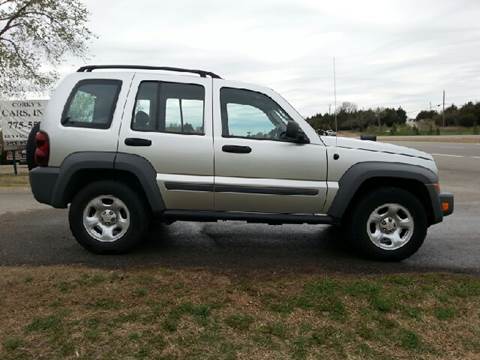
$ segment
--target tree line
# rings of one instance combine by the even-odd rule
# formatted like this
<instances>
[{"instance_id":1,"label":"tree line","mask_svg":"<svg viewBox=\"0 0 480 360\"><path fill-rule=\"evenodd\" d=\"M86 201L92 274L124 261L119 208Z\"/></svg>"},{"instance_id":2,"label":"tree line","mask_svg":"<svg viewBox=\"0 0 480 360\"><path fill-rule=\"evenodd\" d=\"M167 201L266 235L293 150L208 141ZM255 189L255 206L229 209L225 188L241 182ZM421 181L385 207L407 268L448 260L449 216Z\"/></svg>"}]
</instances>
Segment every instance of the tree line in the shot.
<instances>
[{"instance_id":1,"label":"tree line","mask_svg":"<svg viewBox=\"0 0 480 360\"><path fill-rule=\"evenodd\" d=\"M349 102L343 102L337 111L338 130L350 130L363 131L370 127L393 127L405 124L407 120L407 113L402 107L394 108L379 108L363 110L358 108L356 104ZM480 102L469 102L458 108L453 104L445 109L445 122L446 126L458 126L471 127L480 124ZM335 115L332 113L319 113L305 119L317 130L335 129ZM434 110L424 110L419 112L414 120L418 123L423 122L429 122L433 123L437 126L443 126L443 114Z\"/></svg>"},{"instance_id":2,"label":"tree line","mask_svg":"<svg viewBox=\"0 0 480 360\"><path fill-rule=\"evenodd\" d=\"M444 113L446 126L459 126L470 127L480 125L480 102L472 103L474 102L469 102L460 107L453 104L445 109ZM425 110L418 113L415 121L429 120L433 120L437 126L443 126L443 114L433 110Z\"/></svg>"}]
</instances>

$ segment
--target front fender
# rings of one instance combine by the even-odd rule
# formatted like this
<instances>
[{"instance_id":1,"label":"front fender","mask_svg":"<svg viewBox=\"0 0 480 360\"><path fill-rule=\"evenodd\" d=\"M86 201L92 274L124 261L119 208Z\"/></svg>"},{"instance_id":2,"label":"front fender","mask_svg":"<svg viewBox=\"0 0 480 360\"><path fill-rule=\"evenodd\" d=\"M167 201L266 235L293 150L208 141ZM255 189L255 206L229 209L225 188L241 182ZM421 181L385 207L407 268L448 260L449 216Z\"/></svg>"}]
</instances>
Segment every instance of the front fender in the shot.
<instances>
[{"instance_id":1,"label":"front fender","mask_svg":"<svg viewBox=\"0 0 480 360\"><path fill-rule=\"evenodd\" d=\"M356 193L365 181L375 178L388 178L410 180L414 180L424 184L428 192L432 207L433 212L432 223L436 223L441 221L443 217L441 209L439 196L436 188L434 184L438 183L438 176L431 169L416 165L402 163L380 162L366 162L358 163L350 167L342 176L339 181L339 188L332 203L326 213L336 219L341 219L344 215Z\"/></svg>"}]
</instances>

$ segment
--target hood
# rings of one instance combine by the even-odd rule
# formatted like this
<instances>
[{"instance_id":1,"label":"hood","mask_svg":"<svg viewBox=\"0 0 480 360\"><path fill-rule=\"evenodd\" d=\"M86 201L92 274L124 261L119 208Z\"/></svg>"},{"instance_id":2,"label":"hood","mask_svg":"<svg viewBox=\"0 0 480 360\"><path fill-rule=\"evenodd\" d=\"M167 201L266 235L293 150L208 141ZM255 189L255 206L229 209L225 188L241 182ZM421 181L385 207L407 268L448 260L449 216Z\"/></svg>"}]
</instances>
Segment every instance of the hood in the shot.
<instances>
[{"instance_id":1,"label":"hood","mask_svg":"<svg viewBox=\"0 0 480 360\"><path fill-rule=\"evenodd\" d=\"M385 143L344 137L326 136L321 136L321 140L328 146L335 146L343 148L353 149L386 153L391 154L403 155L409 157L414 157L433 161L433 157L429 154L418 150L406 147Z\"/></svg>"}]
</instances>

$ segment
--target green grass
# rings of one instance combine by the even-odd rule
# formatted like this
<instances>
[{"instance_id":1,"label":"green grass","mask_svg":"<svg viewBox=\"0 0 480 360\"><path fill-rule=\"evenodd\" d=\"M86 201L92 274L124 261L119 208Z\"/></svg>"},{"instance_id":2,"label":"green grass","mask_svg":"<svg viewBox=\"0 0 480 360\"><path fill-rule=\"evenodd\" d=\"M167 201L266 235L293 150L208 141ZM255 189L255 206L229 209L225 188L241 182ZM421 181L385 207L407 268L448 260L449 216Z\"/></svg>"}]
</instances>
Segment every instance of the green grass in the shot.
<instances>
[{"instance_id":1,"label":"green grass","mask_svg":"<svg viewBox=\"0 0 480 360\"><path fill-rule=\"evenodd\" d=\"M359 276L300 274L269 276L229 275L200 271L167 271L158 268L117 271L49 267L31 268L4 268L0 269L0 289L8 289L0 299L2 310L0 321L0 358L7 360L27 358L182 359L290 358L295 359L325 358L332 359L378 359L401 358L435 359L447 353L451 358L480 357L480 279L472 276L440 274L408 274Z\"/></svg>"},{"instance_id":2,"label":"green grass","mask_svg":"<svg viewBox=\"0 0 480 360\"><path fill-rule=\"evenodd\" d=\"M451 307L446 308L444 307L439 307L434 310L435 317L439 320L449 320L455 317L455 309Z\"/></svg>"},{"instance_id":3,"label":"green grass","mask_svg":"<svg viewBox=\"0 0 480 360\"><path fill-rule=\"evenodd\" d=\"M252 316L245 314L236 314L229 316L225 319L225 323L232 328L238 330L248 330L250 326L254 321L254 319Z\"/></svg>"},{"instance_id":4,"label":"green grass","mask_svg":"<svg viewBox=\"0 0 480 360\"><path fill-rule=\"evenodd\" d=\"M56 315L51 315L43 317L35 317L26 327L27 332L54 332L58 331L61 326L62 321L60 317Z\"/></svg>"},{"instance_id":5,"label":"green grass","mask_svg":"<svg viewBox=\"0 0 480 360\"><path fill-rule=\"evenodd\" d=\"M24 341L20 338L16 337L8 337L3 341L3 345L6 350L10 352L13 351L17 350L19 348L24 345Z\"/></svg>"}]
</instances>

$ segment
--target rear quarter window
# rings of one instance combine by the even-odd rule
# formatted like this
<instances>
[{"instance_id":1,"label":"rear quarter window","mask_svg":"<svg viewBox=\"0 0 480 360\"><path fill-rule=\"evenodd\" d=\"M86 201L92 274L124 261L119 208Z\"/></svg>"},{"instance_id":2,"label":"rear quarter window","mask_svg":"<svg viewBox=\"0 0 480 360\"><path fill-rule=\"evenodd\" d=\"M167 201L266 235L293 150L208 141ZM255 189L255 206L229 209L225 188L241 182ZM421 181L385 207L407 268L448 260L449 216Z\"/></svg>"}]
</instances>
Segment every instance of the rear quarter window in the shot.
<instances>
[{"instance_id":1,"label":"rear quarter window","mask_svg":"<svg viewBox=\"0 0 480 360\"><path fill-rule=\"evenodd\" d=\"M61 124L65 126L107 129L110 127L121 87L122 83L120 80L100 79L90 79L86 80L82 80L76 84L68 98L62 114Z\"/></svg>"}]
</instances>

